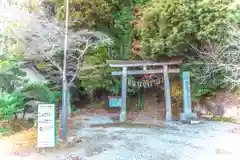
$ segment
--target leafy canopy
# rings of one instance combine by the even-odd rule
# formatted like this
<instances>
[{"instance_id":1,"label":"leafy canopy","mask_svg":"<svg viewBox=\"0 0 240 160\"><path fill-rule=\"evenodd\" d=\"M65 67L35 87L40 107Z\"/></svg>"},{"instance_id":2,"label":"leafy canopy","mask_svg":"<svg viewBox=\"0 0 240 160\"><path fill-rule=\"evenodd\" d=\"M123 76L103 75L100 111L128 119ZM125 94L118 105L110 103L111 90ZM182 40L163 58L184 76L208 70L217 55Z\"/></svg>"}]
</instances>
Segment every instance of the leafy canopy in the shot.
<instances>
[{"instance_id":1,"label":"leafy canopy","mask_svg":"<svg viewBox=\"0 0 240 160\"><path fill-rule=\"evenodd\" d=\"M143 15L142 19L144 26L141 32L142 43L146 53L149 57L154 58L158 58L162 55L175 55L185 53L190 51L189 43L196 44L209 40L215 41L221 41L226 36L225 33L226 33L224 29L226 24L231 23L238 23L240 19L239 16L240 13L236 6L231 5L232 1L228 0L223 1L221 0L154 0L150 0L146 5L143 10Z\"/></svg>"}]
</instances>

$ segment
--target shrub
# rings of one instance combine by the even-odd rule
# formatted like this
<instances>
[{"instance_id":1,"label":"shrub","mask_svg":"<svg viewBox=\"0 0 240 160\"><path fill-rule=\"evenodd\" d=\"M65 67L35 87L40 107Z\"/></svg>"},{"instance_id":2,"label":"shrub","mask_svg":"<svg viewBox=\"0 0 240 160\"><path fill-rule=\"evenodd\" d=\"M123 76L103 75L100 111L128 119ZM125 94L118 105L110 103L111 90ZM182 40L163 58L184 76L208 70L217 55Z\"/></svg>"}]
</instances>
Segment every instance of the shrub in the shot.
<instances>
[{"instance_id":1,"label":"shrub","mask_svg":"<svg viewBox=\"0 0 240 160\"><path fill-rule=\"evenodd\" d=\"M53 92L44 84L38 84L32 83L34 84L29 84L24 87L21 91L27 99L30 99L43 102L48 103L53 103L55 104L57 100L56 97L55 92Z\"/></svg>"},{"instance_id":2,"label":"shrub","mask_svg":"<svg viewBox=\"0 0 240 160\"><path fill-rule=\"evenodd\" d=\"M22 94L18 92L14 92L9 94L10 93L2 93L4 92L0 93L0 120L7 119L9 119L13 117L14 113L23 108L24 106L24 98L23 94Z\"/></svg>"}]
</instances>

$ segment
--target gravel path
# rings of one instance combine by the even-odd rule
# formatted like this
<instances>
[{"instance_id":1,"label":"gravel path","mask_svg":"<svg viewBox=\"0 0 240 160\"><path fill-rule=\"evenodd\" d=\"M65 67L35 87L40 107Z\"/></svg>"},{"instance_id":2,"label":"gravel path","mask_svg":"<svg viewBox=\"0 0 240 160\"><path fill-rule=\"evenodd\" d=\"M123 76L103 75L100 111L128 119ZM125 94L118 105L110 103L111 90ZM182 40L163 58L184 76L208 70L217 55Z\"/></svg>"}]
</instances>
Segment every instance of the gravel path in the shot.
<instances>
[{"instance_id":1,"label":"gravel path","mask_svg":"<svg viewBox=\"0 0 240 160\"><path fill-rule=\"evenodd\" d=\"M32 158L42 160L42 159L49 160L66 160L69 155L82 157L85 160L239 160L240 154L239 150L240 140L240 125L215 122L207 122L207 121L202 124L184 124L179 122L169 123L163 128L143 128L139 127L131 128L127 127L91 128L80 129L78 135L84 137L84 142L79 143L73 148L67 149L53 153L48 153L44 155L36 155L28 158L32 160Z\"/></svg>"},{"instance_id":2,"label":"gravel path","mask_svg":"<svg viewBox=\"0 0 240 160\"><path fill-rule=\"evenodd\" d=\"M167 124L165 128L121 128L117 127L103 128L90 128L79 131L79 135L85 137L85 142L77 145L75 148L61 153L55 158L61 160L66 159L66 155L76 155L80 156L85 160L239 160L240 152L239 153L240 137L240 125L214 122L205 122L202 124L193 124L171 123Z\"/></svg>"}]
</instances>

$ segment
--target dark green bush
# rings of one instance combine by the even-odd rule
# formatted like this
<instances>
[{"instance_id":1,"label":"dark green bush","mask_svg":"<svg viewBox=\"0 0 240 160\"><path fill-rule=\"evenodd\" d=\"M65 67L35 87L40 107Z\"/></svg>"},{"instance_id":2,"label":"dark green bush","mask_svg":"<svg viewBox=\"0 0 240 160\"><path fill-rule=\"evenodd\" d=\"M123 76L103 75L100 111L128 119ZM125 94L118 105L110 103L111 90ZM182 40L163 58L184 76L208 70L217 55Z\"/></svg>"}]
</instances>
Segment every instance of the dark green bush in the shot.
<instances>
[{"instance_id":1,"label":"dark green bush","mask_svg":"<svg viewBox=\"0 0 240 160\"><path fill-rule=\"evenodd\" d=\"M0 93L0 120L7 119L11 119L13 117L14 113L23 108L24 106L24 95L19 92L14 92L10 94L8 93Z\"/></svg>"}]
</instances>

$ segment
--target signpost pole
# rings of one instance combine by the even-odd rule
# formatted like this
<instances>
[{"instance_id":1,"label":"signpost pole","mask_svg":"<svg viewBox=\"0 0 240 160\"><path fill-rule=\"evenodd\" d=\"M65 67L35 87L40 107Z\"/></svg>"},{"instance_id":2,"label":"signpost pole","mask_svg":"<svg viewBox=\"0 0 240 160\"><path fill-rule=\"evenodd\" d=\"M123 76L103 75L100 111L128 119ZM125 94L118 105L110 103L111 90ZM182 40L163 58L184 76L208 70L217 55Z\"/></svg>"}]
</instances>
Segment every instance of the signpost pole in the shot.
<instances>
[{"instance_id":1,"label":"signpost pole","mask_svg":"<svg viewBox=\"0 0 240 160\"><path fill-rule=\"evenodd\" d=\"M69 0L66 0L66 8L65 25L65 31L64 48L64 54L63 63L62 80L62 103L61 107L62 107L61 127L61 133L60 135L61 139L66 140L67 138L67 126L68 112L71 112L69 111L68 110L68 105L71 105L69 104L68 103L68 85L66 73L67 69L67 57L68 39L68 22L69 4Z\"/></svg>"}]
</instances>

